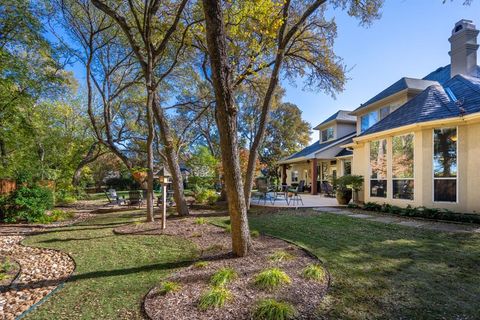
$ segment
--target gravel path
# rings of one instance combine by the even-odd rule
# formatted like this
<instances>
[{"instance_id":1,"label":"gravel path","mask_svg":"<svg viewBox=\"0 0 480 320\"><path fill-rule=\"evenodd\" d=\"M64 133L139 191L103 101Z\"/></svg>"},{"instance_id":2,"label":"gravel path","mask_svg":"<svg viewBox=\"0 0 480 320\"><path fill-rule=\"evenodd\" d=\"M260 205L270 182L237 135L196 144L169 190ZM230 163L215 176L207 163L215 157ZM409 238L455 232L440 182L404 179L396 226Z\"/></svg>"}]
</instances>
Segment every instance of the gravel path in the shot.
<instances>
[{"instance_id":1,"label":"gravel path","mask_svg":"<svg viewBox=\"0 0 480 320\"><path fill-rule=\"evenodd\" d=\"M0 318L8 320L14 319L20 315L33 305L38 302L69 277L75 267L74 261L67 254L54 250L26 247L20 244L24 237L22 236L0 236L0 255L8 257L21 265L21 271L19 276L15 279L10 287L0 287Z\"/></svg>"},{"instance_id":2,"label":"gravel path","mask_svg":"<svg viewBox=\"0 0 480 320\"><path fill-rule=\"evenodd\" d=\"M88 213L97 207L90 207L86 204L81 202L76 206L62 209L75 212L75 218L71 220L59 222L47 225L9 224L4 224L0 226L0 256L8 258L17 262L20 266L20 272L15 280L8 286L0 286L0 319L13 320L29 309L32 306L40 301L55 289L58 285L67 280L75 268L75 263L71 257L65 253L55 250L23 246L21 242L27 235L40 233L46 230L71 225L87 219L93 215Z\"/></svg>"}]
</instances>

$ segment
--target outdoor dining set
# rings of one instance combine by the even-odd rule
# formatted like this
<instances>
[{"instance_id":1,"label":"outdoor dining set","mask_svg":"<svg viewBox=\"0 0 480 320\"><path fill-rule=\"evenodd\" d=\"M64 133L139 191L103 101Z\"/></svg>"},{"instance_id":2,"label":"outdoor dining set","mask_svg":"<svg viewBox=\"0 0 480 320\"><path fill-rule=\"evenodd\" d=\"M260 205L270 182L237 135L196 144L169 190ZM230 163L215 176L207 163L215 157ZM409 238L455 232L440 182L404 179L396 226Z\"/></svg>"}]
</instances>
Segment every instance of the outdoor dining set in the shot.
<instances>
[{"instance_id":1,"label":"outdoor dining set","mask_svg":"<svg viewBox=\"0 0 480 320\"><path fill-rule=\"evenodd\" d=\"M304 181L300 181L299 185L293 186L288 186L287 184L277 185L268 185L267 181L263 179L257 179L256 184L258 189L252 193L252 202L256 200L259 205L263 201L264 206L268 201L274 206L276 201L285 201L287 205L297 206L301 203L303 206L303 201L301 196L301 192L304 188Z\"/></svg>"}]
</instances>

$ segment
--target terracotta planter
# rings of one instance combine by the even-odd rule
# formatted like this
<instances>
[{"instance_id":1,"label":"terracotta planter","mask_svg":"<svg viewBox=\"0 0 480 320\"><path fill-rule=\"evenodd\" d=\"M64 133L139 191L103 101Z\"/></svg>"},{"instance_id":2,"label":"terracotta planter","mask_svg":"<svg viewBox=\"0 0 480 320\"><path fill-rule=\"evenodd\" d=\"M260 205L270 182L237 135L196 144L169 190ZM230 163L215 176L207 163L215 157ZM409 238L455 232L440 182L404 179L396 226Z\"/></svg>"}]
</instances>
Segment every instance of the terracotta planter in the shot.
<instances>
[{"instance_id":1,"label":"terracotta planter","mask_svg":"<svg viewBox=\"0 0 480 320\"><path fill-rule=\"evenodd\" d=\"M146 180L148 173L143 171L137 171L139 172L134 172L133 171L132 176L135 180L136 181L141 184Z\"/></svg>"},{"instance_id":2,"label":"terracotta planter","mask_svg":"<svg viewBox=\"0 0 480 320\"><path fill-rule=\"evenodd\" d=\"M0 195L7 194L8 194L16 190L16 181L11 179L0 179Z\"/></svg>"},{"instance_id":3,"label":"terracotta planter","mask_svg":"<svg viewBox=\"0 0 480 320\"><path fill-rule=\"evenodd\" d=\"M352 191L350 190L346 191L342 191L344 192L338 191L336 193L336 198L339 205L346 205L351 201L352 197Z\"/></svg>"}]
</instances>

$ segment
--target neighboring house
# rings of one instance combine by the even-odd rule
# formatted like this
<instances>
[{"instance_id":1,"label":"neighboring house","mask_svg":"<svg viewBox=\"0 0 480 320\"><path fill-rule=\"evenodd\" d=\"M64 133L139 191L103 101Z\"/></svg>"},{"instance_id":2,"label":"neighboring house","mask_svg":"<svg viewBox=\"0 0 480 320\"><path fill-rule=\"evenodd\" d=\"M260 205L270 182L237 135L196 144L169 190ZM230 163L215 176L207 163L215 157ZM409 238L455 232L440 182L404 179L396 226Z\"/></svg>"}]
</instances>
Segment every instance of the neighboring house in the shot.
<instances>
[{"instance_id":1,"label":"neighboring house","mask_svg":"<svg viewBox=\"0 0 480 320\"><path fill-rule=\"evenodd\" d=\"M443 208L459 212L480 212L480 68L477 64L477 37L479 33L472 21L462 20L456 23L449 40L451 44L451 64L437 69L422 79L403 78L393 84L349 114L356 117L356 131L351 143L341 143L338 148L345 147L353 152L352 173L365 176L364 189L360 194L360 200L367 202L387 203L400 206L419 206ZM341 154L337 154L337 167ZM286 158L282 163L288 163Z\"/></svg>"}]
</instances>

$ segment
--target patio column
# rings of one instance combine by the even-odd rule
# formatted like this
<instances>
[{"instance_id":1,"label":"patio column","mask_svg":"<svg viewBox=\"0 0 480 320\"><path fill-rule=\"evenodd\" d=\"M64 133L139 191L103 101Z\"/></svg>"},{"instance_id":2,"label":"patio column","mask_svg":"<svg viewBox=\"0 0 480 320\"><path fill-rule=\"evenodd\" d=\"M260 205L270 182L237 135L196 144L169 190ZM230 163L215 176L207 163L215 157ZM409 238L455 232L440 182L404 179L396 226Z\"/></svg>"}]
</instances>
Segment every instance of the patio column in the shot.
<instances>
[{"instance_id":1,"label":"patio column","mask_svg":"<svg viewBox=\"0 0 480 320\"><path fill-rule=\"evenodd\" d=\"M282 184L286 184L287 176L287 166L288 165L284 164L282 166Z\"/></svg>"},{"instance_id":2,"label":"patio column","mask_svg":"<svg viewBox=\"0 0 480 320\"><path fill-rule=\"evenodd\" d=\"M312 195L316 195L318 194L317 189L317 178L318 174L317 169L317 159L315 158L313 158L311 162L312 168L311 167L312 177L311 193Z\"/></svg>"}]
</instances>

